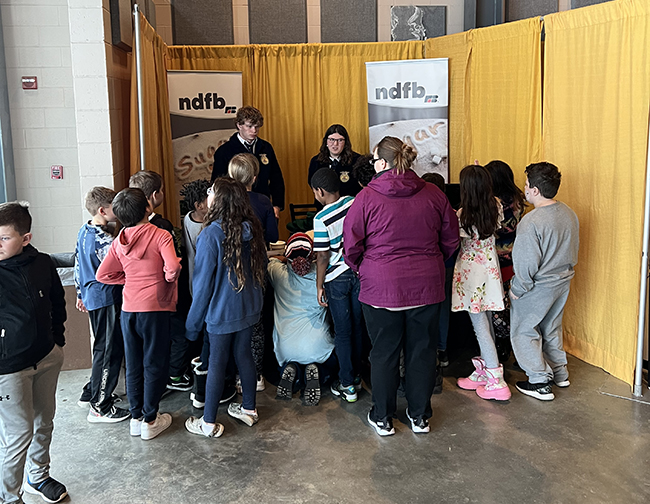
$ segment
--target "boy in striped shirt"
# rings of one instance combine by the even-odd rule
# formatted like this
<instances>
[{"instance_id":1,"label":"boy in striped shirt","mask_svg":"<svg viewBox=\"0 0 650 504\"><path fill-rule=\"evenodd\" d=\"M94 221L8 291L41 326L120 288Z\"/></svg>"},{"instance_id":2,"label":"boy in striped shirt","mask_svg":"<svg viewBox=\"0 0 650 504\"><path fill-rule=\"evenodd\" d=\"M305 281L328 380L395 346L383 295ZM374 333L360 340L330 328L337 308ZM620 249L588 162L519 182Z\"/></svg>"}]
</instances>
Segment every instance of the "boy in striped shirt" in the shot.
<instances>
[{"instance_id":1,"label":"boy in striped shirt","mask_svg":"<svg viewBox=\"0 0 650 504\"><path fill-rule=\"evenodd\" d=\"M348 210L354 201L353 197L339 195L340 182L338 173L329 168L321 168L312 176L311 185L315 197L324 207L314 218L314 250L317 254L317 291L318 301L321 306L329 306L334 325L335 335L335 350L340 364L339 379L330 387L333 394L348 402L355 402L357 398L357 390L361 388L360 365L362 346L362 309L358 299L360 286L358 277L343 260L343 222Z\"/></svg>"}]
</instances>

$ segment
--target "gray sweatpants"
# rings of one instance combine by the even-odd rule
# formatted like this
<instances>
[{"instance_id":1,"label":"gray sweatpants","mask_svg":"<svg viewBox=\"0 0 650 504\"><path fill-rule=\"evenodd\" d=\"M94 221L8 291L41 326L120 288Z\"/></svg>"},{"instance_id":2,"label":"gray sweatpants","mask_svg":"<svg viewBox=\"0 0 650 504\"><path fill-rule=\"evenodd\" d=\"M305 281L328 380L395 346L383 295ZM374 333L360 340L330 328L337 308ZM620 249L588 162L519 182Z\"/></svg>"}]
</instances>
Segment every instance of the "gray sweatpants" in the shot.
<instances>
[{"instance_id":1,"label":"gray sweatpants","mask_svg":"<svg viewBox=\"0 0 650 504\"><path fill-rule=\"evenodd\" d=\"M562 318L569 291L570 281L554 287L536 286L520 298L511 300L511 339L515 357L520 367L526 372L530 383L545 383L551 380L560 381L568 380L567 359L563 347Z\"/></svg>"},{"instance_id":2,"label":"gray sweatpants","mask_svg":"<svg viewBox=\"0 0 650 504\"><path fill-rule=\"evenodd\" d=\"M0 501L4 503L21 502L21 488L25 466L30 483L40 483L49 477L50 455L49 451L52 435L55 410L55 396L58 378L63 361L63 349L56 344L52 351L36 365L36 369L32 367L18 372L0 376L0 472L2 476L2 484L0 488Z\"/></svg>"}]
</instances>

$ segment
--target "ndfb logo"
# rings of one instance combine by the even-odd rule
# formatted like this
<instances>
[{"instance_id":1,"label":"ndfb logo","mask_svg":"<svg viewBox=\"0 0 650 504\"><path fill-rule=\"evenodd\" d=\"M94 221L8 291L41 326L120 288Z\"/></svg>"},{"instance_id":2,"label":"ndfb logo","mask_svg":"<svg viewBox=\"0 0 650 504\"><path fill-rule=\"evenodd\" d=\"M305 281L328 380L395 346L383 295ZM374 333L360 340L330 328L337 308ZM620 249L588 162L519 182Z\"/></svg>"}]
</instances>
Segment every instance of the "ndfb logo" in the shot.
<instances>
[{"instance_id":1,"label":"ndfb logo","mask_svg":"<svg viewBox=\"0 0 650 504\"><path fill-rule=\"evenodd\" d=\"M225 114L234 114L238 111L236 106L227 106L226 101L223 97L219 97L217 93L198 93L194 98L187 97L179 97L179 111L188 110L211 110L209 109L218 110L225 109Z\"/></svg>"},{"instance_id":2,"label":"ndfb logo","mask_svg":"<svg viewBox=\"0 0 650 504\"><path fill-rule=\"evenodd\" d=\"M418 81L412 81L408 82L396 82L395 86L389 88L383 87L375 88L375 100L397 100L406 99L423 98L425 103L437 103L439 96L434 94L426 95L426 90L424 86L418 85Z\"/></svg>"}]
</instances>

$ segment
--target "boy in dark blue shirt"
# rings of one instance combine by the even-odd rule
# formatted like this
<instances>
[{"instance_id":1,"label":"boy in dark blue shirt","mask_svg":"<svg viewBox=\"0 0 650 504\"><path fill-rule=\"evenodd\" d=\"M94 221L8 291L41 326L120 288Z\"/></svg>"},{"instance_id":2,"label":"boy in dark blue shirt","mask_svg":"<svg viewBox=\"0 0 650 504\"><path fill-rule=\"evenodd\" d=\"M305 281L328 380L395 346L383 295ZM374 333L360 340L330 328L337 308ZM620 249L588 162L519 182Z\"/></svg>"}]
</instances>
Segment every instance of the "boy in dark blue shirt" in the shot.
<instances>
[{"instance_id":1,"label":"boy in dark blue shirt","mask_svg":"<svg viewBox=\"0 0 650 504\"><path fill-rule=\"evenodd\" d=\"M95 187L86 194L85 207L92 216L92 220L83 225L79 231L75 253L75 284L77 292L77 309L83 312L88 312L94 337L91 379L86 385L78 404L83 407L90 405L87 420L92 423L114 423L129 419L129 411L115 407L113 393L117 384L124 354L124 346L120 323L122 296L122 286L101 284L95 277L97 269L108 252L114 236L116 218L112 210L112 202L116 194L114 190L104 187Z\"/></svg>"}]
</instances>

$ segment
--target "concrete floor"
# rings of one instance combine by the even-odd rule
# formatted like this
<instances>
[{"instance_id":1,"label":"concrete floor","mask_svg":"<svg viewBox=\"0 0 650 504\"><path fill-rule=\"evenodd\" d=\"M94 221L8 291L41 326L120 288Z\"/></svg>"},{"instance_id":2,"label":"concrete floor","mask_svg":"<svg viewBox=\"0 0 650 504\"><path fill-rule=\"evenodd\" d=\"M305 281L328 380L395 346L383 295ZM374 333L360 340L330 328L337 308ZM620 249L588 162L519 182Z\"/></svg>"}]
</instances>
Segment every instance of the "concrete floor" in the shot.
<instances>
[{"instance_id":1,"label":"concrete floor","mask_svg":"<svg viewBox=\"0 0 650 504\"><path fill-rule=\"evenodd\" d=\"M76 402L89 371L63 371L59 381L58 408L52 451L52 475L67 485L71 502L83 504L134 503L206 504L211 503L430 503L646 503L650 497L650 394L644 385L644 398L639 402L631 400L629 387L598 369L571 358L571 388L556 391L556 400L545 404L514 391L510 403L485 402L472 393L457 389L453 376L464 372L463 365L452 366L446 373L443 393L433 397L434 414L429 435L415 435L410 431L404 415L405 401L401 399L395 437L379 438L364 420L370 405L370 394L364 390L356 404L345 404L327 392L318 407L304 407L295 395L292 402L275 402L275 386L257 395L260 421L253 429L228 417L223 407L218 416L226 431L220 439L208 439L187 434L182 423L193 412L186 393L176 392L162 400L161 410L173 413L173 427L148 443L128 435L128 422L111 425L89 424ZM512 384L524 376L510 368L506 378ZM43 502L35 496L25 494L25 503Z\"/></svg>"}]
</instances>

